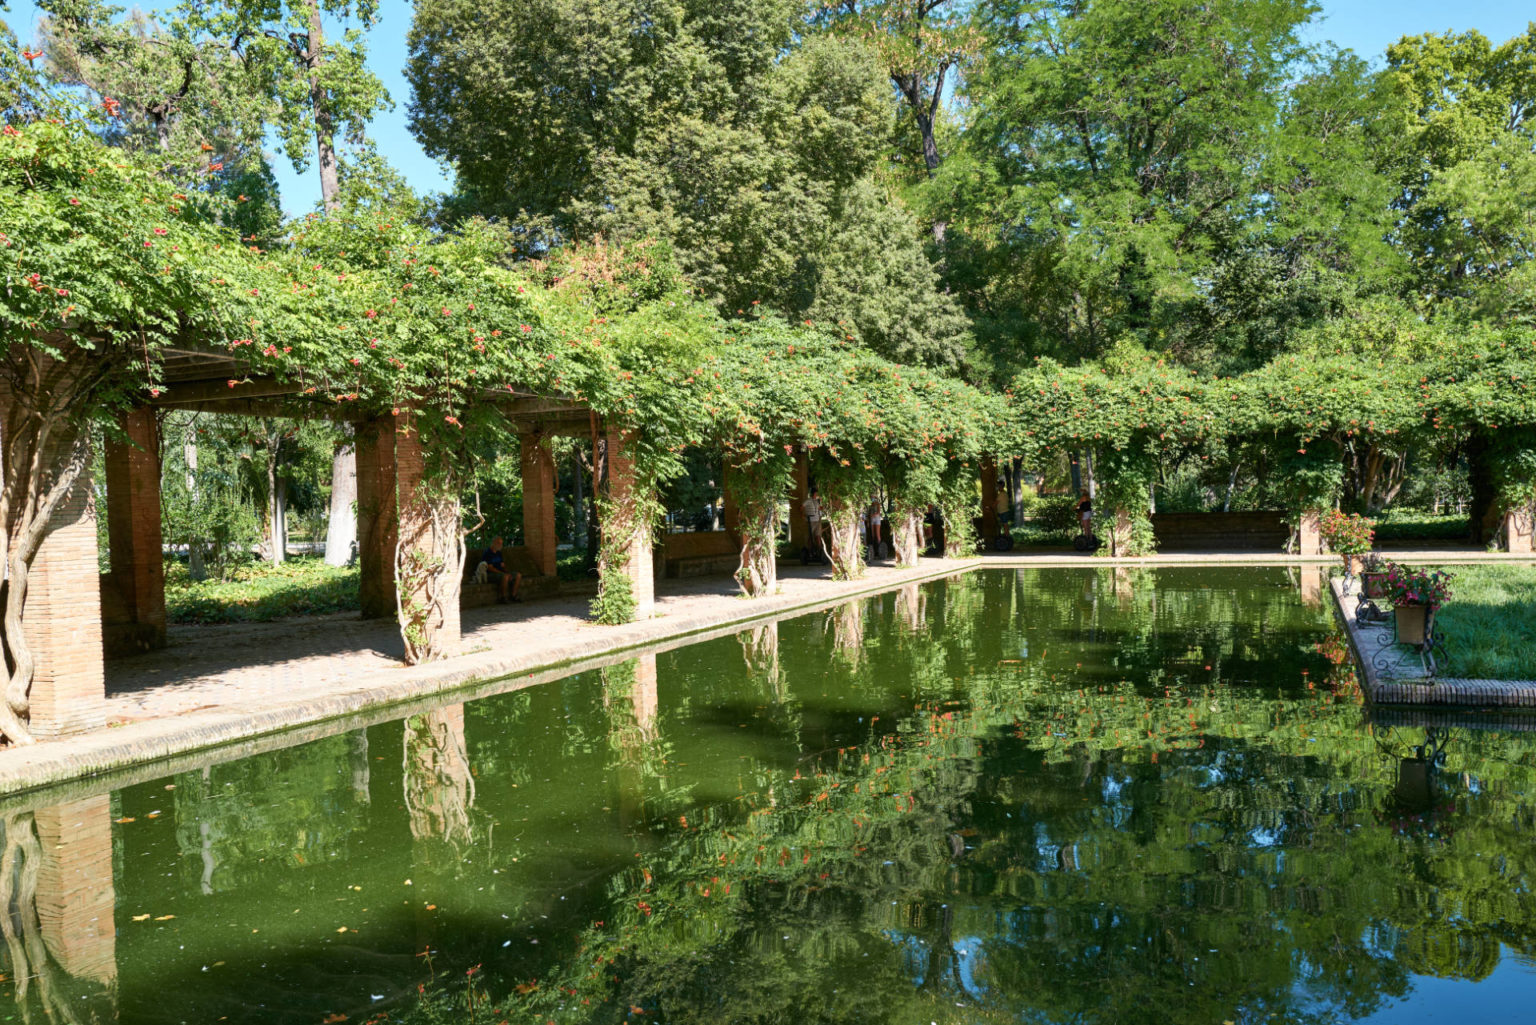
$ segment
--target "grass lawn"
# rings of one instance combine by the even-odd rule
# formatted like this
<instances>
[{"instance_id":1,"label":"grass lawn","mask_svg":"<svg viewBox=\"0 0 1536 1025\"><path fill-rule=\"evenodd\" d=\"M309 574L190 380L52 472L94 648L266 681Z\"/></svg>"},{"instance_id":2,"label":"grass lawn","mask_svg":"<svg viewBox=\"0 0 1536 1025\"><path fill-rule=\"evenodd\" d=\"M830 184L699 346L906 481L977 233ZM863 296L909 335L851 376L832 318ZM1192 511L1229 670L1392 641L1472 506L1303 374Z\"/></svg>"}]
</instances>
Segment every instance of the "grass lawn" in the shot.
<instances>
[{"instance_id":1,"label":"grass lawn","mask_svg":"<svg viewBox=\"0 0 1536 1025\"><path fill-rule=\"evenodd\" d=\"M267 622L287 617L358 610L358 569L328 567L320 557L297 557L277 566L259 562L231 569L228 580L191 581L184 562L168 562L166 568L166 602L169 623Z\"/></svg>"},{"instance_id":2,"label":"grass lawn","mask_svg":"<svg viewBox=\"0 0 1536 1025\"><path fill-rule=\"evenodd\" d=\"M1454 575L1451 601L1436 613L1436 629L1446 633L1448 662L1442 670L1443 676L1480 679L1536 679L1536 566L1447 566Z\"/></svg>"}]
</instances>

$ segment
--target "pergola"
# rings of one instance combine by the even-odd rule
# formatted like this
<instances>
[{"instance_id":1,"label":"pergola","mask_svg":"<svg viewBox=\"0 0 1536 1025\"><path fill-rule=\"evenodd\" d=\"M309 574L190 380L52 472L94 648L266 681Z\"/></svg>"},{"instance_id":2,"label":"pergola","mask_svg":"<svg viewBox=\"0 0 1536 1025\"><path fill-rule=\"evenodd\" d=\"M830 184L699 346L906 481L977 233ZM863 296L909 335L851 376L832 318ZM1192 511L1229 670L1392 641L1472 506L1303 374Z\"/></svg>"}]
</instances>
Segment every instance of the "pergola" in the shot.
<instances>
[{"instance_id":1,"label":"pergola","mask_svg":"<svg viewBox=\"0 0 1536 1025\"><path fill-rule=\"evenodd\" d=\"M413 410L379 413L333 397L305 380L253 374L250 364L230 352L184 344L163 350L160 392L120 418L125 440L109 440L105 454L106 512L110 570L95 587L98 547L92 486L85 477L55 512L31 573L24 623L38 666L31 693L30 732L40 738L87 732L105 726L105 659L165 646L167 629L161 503L159 411L177 409L235 416L331 420L353 424L357 464L359 593L363 617L395 617L398 607L396 556L401 546L429 544L424 526L433 511L420 487L424 462L420 434L410 426ZM485 392L518 433L523 487L524 544L509 549L509 559L536 585L556 586L555 466L545 439L558 435L590 437L606 456L604 469L610 494L621 498L636 486L626 436L605 426L585 404L572 398L512 388ZM625 570L643 616L654 607L652 541L648 529L636 532ZM438 595L444 612L437 634L447 646L460 639L458 579L449 594Z\"/></svg>"}]
</instances>

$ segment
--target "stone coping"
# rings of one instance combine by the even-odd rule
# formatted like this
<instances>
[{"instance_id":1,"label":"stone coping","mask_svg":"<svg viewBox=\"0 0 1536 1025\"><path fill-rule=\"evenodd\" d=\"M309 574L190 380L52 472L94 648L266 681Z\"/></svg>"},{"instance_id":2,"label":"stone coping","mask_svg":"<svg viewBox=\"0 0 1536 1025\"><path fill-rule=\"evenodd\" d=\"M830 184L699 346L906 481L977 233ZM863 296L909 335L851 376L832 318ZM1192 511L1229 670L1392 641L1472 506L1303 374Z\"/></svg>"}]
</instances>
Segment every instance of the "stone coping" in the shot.
<instances>
[{"instance_id":1,"label":"stone coping","mask_svg":"<svg viewBox=\"0 0 1536 1025\"><path fill-rule=\"evenodd\" d=\"M1416 706L1472 708L1531 708L1531 719L1536 723L1536 681L1511 681L1446 678L1429 679L1417 657L1403 648L1386 645L1392 630L1391 625L1360 628L1355 621L1352 609L1358 595L1358 582L1350 589L1340 576L1329 581L1334 610L1345 630L1362 679L1362 688L1369 703L1374 706Z\"/></svg>"}]
</instances>

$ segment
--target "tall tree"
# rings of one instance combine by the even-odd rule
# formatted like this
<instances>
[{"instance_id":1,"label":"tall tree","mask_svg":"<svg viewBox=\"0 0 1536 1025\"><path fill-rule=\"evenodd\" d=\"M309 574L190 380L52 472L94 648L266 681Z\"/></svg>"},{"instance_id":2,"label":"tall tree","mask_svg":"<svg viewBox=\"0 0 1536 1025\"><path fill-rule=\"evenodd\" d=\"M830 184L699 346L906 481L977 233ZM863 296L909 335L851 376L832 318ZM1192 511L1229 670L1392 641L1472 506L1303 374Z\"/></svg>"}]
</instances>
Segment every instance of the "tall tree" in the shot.
<instances>
[{"instance_id":1,"label":"tall tree","mask_svg":"<svg viewBox=\"0 0 1536 1025\"><path fill-rule=\"evenodd\" d=\"M262 95L273 105L269 116L282 138L284 151L298 171L308 167L312 145L321 182L322 203L327 210L335 207L338 184L338 135L348 142L361 143L369 118L392 102L379 79L368 69L361 27L371 26L378 16L375 0L186 0L179 11L193 33L226 42L250 64ZM324 21L327 17L347 25L340 42L326 40Z\"/></svg>"},{"instance_id":2,"label":"tall tree","mask_svg":"<svg viewBox=\"0 0 1536 1025\"><path fill-rule=\"evenodd\" d=\"M1536 306L1536 212L1531 196L1536 195L1536 26L1534 22L1525 33L1496 46L1478 31L1406 37L1387 49L1387 79L1395 101L1398 146L1394 150L1400 185L1401 242L1416 271L1421 292L1434 300L1470 301L1484 315L1513 307L1529 318Z\"/></svg>"},{"instance_id":3,"label":"tall tree","mask_svg":"<svg viewBox=\"0 0 1536 1025\"><path fill-rule=\"evenodd\" d=\"M921 226L885 193L868 187L884 156L891 126L885 67L864 42L805 33L801 0L683 0L663 6L636 0L488 0L427 0L417 5L407 75L414 89L411 127L429 153L454 162L463 210L506 217L522 228L533 256L570 238L668 239L691 281L731 317L760 305L791 316L847 320L854 338L891 355L898 351L953 364L966 347L965 324L953 302L935 294L938 283L921 250ZM854 287L828 287L848 276L835 268L867 265L872 258L882 265ZM881 245L874 249L849 229L856 222L879 226ZM911 300L897 292L925 287L931 295ZM931 318L897 324L896 310Z\"/></svg>"},{"instance_id":4,"label":"tall tree","mask_svg":"<svg viewBox=\"0 0 1536 1025\"><path fill-rule=\"evenodd\" d=\"M943 172L971 238L956 278L976 306L990 305L996 322L1012 325L994 336L1005 347L1022 336L1036 349L1077 357L1101 355L1128 331L1153 348L1166 348L1169 331L1183 322L1213 266L1251 226L1266 218L1267 175L1288 82L1308 55L1297 32L1315 8L1306 0L985 0L975 16L990 38L985 60L967 77L967 159Z\"/></svg>"}]
</instances>

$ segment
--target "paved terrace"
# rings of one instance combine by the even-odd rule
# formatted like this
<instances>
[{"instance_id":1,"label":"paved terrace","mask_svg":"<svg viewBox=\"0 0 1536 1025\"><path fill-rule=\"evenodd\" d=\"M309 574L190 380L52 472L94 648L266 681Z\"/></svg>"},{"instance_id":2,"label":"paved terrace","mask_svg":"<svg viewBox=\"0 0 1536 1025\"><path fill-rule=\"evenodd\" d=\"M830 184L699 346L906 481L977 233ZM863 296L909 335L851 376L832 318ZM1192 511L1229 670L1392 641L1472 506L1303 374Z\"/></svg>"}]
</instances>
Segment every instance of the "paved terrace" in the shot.
<instances>
[{"instance_id":1,"label":"paved terrace","mask_svg":"<svg viewBox=\"0 0 1536 1025\"><path fill-rule=\"evenodd\" d=\"M850 598L983 567L1030 568L1063 567L1245 565L1335 565L1337 558L1300 558L1261 553L1195 552L1123 560L1054 551L1009 553L964 560L927 559L911 571L876 563L859 582L833 583L823 567L782 566L780 595L751 602L738 596L730 578L659 582L656 618L615 628L585 621L589 595L567 595L525 603L464 610L462 647L456 657L426 666L403 667L398 631L392 620L361 621L353 614L301 618L274 623L175 627L168 648L107 663L108 730L0 753L0 796L64 781L133 769L146 776L174 771L161 760L186 757L213 747L243 744L241 754L257 739L285 735L262 746L287 746L334 730L333 720L365 714L369 722L392 719L433 703L449 691L462 700L560 678L578 669L617 661L641 647L674 646L708 635L733 632L744 624L834 605ZM1532 561L1523 557L1456 549L1393 552L1399 560L1431 563Z\"/></svg>"}]
</instances>

